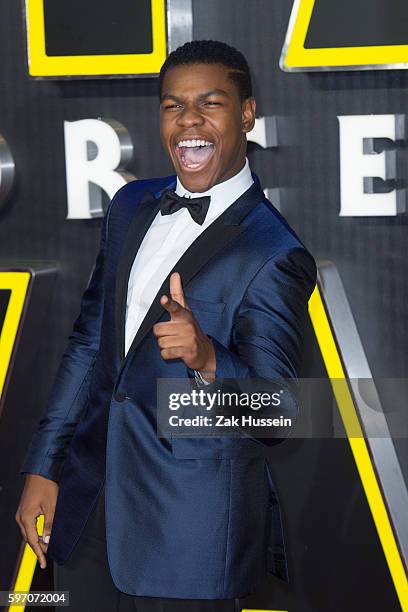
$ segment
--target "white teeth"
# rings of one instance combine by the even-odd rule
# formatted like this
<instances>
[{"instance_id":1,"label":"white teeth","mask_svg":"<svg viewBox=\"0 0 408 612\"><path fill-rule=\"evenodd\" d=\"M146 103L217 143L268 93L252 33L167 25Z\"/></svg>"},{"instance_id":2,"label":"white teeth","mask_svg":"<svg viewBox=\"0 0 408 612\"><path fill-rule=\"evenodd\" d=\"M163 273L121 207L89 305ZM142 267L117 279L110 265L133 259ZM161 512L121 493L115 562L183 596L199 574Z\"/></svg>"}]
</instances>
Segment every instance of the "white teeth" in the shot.
<instances>
[{"instance_id":1,"label":"white teeth","mask_svg":"<svg viewBox=\"0 0 408 612\"><path fill-rule=\"evenodd\" d=\"M181 141L180 140L176 147L187 147L208 146L213 146L213 143L203 140L194 139L192 140L185 140Z\"/></svg>"}]
</instances>

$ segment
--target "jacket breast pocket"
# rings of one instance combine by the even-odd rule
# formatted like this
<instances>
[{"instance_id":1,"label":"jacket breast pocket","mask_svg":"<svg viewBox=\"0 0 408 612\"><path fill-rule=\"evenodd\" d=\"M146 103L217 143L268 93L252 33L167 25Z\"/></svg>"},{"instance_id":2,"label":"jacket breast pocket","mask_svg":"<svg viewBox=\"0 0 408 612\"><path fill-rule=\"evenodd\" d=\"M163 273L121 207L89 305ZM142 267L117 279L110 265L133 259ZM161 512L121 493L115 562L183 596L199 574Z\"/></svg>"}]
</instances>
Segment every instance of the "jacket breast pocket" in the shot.
<instances>
[{"instance_id":1,"label":"jacket breast pocket","mask_svg":"<svg viewBox=\"0 0 408 612\"><path fill-rule=\"evenodd\" d=\"M194 314L195 310L211 313L221 313L224 311L226 304L223 302L214 302L200 299L184 294L188 305L191 309Z\"/></svg>"}]
</instances>

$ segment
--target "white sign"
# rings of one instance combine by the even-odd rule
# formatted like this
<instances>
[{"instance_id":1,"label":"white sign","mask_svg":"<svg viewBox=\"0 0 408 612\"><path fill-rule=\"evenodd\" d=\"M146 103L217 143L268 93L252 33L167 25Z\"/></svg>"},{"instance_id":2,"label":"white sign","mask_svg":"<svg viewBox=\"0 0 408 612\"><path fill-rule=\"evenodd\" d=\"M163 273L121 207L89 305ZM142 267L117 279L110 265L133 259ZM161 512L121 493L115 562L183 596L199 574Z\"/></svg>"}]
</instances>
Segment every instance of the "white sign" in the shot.
<instances>
[{"instance_id":1,"label":"white sign","mask_svg":"<svg viewBox=\"0 0 408 612\"><path fill-rule=\"evenodd\" d=\"M133 144L126 128L115 120L85 119L72 122L64 121L65 145L65 154L67 189L68 219L82 219L103 216L102 190L111 198L124 185L135 177L124 170L125 165L132 159L133 151Z\"/></svg>"},{"instance_id":2,"label":"white sign","mask_svg":"<svg viewBox=\"0 0 408 612\"><path fill-rule=\"evenodd\" d=\"M395 143L405 137L404 129L405 117L400 115L355 115L355 116L338 116L340 128L340 173L341 201L340 216L393 216L406 211L405 192L396 189L396 157L397 153ZM388 144L383 142L381 147L379 140L387 139Z\"/></svg>"}]
</instances>

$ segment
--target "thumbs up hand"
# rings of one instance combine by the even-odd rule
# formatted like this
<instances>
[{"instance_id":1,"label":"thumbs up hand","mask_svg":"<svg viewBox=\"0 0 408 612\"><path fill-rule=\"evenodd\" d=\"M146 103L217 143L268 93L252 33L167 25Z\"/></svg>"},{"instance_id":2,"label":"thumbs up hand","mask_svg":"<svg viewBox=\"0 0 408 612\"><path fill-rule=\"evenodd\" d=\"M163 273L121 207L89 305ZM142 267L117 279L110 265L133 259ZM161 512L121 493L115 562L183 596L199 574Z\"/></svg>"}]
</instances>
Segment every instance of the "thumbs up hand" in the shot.
<instances>
[{"instance_id":1,"label":"thumbs up hand","mask_svg":"<svg viewBox=\"0 0 408 612\"><path fill-rule=\"evenodd\" d=\"M204 378L210 382L215 379L216 361L214 348L212 342L202 330L187 303L182 286L181 278L179 272L173 272L170 277L170 297L166 295L161 296L160 302L170 315L170 321L157 323L153 327L153 332L157 339L162 358L166 360L170 359L181 358L187 367L199 371Z\"/></svg>"}]
</instances>

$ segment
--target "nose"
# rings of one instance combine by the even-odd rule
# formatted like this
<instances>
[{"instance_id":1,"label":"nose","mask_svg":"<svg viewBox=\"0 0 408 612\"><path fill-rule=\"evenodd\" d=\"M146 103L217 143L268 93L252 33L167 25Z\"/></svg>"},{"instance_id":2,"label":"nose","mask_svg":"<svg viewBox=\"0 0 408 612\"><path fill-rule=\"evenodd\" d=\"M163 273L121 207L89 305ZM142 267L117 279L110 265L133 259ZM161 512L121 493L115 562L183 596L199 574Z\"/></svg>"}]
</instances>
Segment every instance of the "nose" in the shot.
<instances>
[{"instance_id":1,"label":"nose","mask_svg":"<svg viewBox=\"0 0 408 612\"><path fill-rule=\"evenodd\" d=\"M198 109L194 107L190 106L186 106L180 114L178 115L177 122L180 126L189 127L197 125L201 125L203 123L204 119Z\"/></svg>"}]
</instances>

